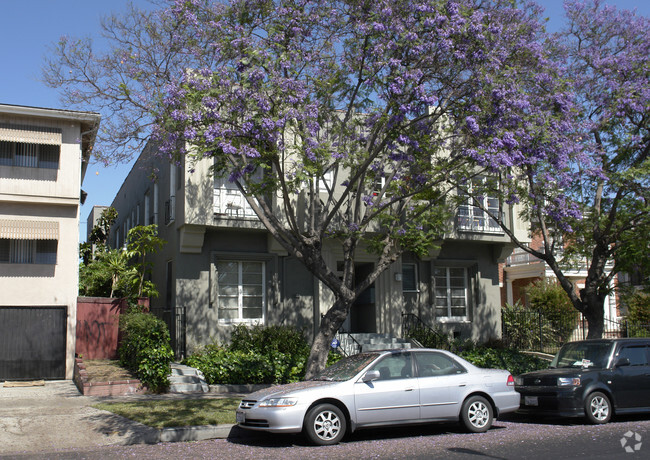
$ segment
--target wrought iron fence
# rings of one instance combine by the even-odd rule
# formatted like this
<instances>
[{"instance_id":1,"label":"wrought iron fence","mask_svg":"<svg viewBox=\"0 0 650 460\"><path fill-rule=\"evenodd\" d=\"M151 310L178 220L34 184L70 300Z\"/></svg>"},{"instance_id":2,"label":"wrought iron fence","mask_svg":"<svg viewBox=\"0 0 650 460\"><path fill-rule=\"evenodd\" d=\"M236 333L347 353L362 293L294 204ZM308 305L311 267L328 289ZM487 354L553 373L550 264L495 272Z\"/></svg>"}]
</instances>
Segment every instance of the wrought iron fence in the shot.
<instances>
[{"instance_id":1,"label":"wrought iron fence","mask_svg":"<svg viewBox=\"0 0 650 460\"><path fill-rule=\"evenodd\" d=\"M563 344L570 341L583 340L587 338L589 331L588 323L582 314L573 315L557 316L550 318L538 311L523 309L502 309L502 340L508 346L524 350L552 353L556 353ZM636 324L626 320L620 321L604 319L602 338L641 337L650 337L650 325Z\"/></svg>"}]
</instances>

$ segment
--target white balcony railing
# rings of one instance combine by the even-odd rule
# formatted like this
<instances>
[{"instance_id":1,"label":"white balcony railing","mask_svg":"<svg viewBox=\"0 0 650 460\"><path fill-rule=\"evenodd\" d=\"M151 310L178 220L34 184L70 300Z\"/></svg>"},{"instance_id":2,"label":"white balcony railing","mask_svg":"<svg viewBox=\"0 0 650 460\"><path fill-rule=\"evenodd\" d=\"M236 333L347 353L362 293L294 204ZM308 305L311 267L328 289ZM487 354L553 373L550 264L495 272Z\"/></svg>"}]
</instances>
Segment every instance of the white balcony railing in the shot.
<instances>
[{"instance_id":1,"label":"white balcony railing","mask_svg":"<svg viewBox=\"0 0 650 460\"><path fill-rule=\"evenodd\" d=\"M213 202L213 211L215 215L220 216L243 218L258 218L248 203L243 195L240 191L224 187L219 187L214 189Z\"/></svg>"}]
</instances>

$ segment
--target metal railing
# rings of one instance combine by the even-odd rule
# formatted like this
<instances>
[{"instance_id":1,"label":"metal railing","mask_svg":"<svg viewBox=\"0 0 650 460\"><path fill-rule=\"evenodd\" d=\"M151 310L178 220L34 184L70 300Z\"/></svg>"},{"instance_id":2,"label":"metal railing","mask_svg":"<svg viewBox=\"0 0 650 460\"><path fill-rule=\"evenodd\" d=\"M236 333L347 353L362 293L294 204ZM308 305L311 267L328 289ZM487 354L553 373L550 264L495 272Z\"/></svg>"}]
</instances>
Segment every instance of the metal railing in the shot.
<instances>
[{"instance_id":1,"label":"metal railing","mask_svg":"<svg viewBox=\"0 0 650 460\"><path fill-rule=\"evenodd\" d=\"M336 334L336 338L339 342L338 349L342 352L344 356L349 356L360 353L362 350L362 346L350 333L339 330Z\"/></svg>"},{"instance_id":2,"label":"metal railing","mask_svg":"<svg viewBox=\"0 0 650 460\"><path fill-rule=\"evenodd\" d=\"M418 316L412 313L402 313L402 337L410 339L415 345L420 347L425 346L436 348L443 348L448 342L448 338L444 335L437 331L436 331L427 324ZM420 343L424 341L427 343Z\"/></svg>"},{"instance_id":3,"label":"metal railing","mask_svg":"<svg viewBox=\"0 0 650 460\"><path fill-rule=\"evenodd\" d=\"M565 342L587 339L589 331L588 323L582 314L574 313L563 315L554 315L551 319L539 311L523 309L519 310L502 310L502 340L508 346L524 350L551 353L557 352ZM632 323L626 320L618 321L604 318L602 338L641 337L650 337L650 325Z\"/></svg>"}]
</instances>

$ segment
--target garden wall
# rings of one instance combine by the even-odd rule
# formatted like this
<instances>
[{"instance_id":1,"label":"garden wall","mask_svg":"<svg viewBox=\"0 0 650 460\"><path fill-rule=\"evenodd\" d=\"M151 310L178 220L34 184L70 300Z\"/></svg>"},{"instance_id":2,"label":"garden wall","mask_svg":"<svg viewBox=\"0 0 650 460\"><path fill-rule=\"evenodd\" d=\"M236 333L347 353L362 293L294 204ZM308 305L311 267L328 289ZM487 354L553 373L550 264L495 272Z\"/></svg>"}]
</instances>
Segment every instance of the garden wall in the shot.
<instances>
[{"instance_id":1,"label":"garden wall","mask_svg":"<svg viewBox=\"0 0 650 460\"><path fill-rule=\"evenodd\" d=\"M75 352L77 356L81 356L85 359L117 359L119 323L119 316L127 307L127 299L88 297L78 297L77 304L76 343Z\"/></svg>"}]
</instances>

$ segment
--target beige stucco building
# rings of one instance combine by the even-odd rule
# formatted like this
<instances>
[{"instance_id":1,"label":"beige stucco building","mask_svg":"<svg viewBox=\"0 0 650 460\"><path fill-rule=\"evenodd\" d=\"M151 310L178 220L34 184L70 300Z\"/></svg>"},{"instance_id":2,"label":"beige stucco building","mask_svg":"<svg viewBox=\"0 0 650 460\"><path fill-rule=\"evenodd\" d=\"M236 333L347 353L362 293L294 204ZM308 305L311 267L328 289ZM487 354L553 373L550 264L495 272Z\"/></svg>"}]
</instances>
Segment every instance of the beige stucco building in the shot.
<instances>
[{"instance_id":1,"label":"beige stucco building","mask_svg":"<svg viewBox=\"0 0 650 460\"><path fill-rule=\"evenodd\" d=\"M0 104L0 293L0 379L72 378L73 372L78 281L79 214L82 181L100 120L99 114L93 113Z\"/></svg>"},{"instance_id":2,"label":"beige stucco building","mask_svg":"<svg viewBox=\"0 0 650 460\"><path fill-rule=\"evenodd\" d=\"M160 297L152 299L152 309L168 322L178 354L190 353L194 348L215 341L227 341L233 327L238 324L291 325L312 334L333 301L332 293L279 245L261 223L235 185L210 175L211 158L192 163L171 164L149 147L143 151L112 203L119 215L111 231L110 243L114 248L124 245L127 232L136 225L158 224L159 235L169 243L154 257L153 280L160 290ZM509 255L513 247L508 237L475 206L461 206L439 249L422 258L407 253L381 275L374 285L358 298L343 328L348 332L378 333L401 336L403 313L413 313L426 324L453 337L481 340L498 337L501 332L501 309L498 263ZM363 277L377 262L373 255L359 251L354 263L357 276ZM322 247L327 262L335 271L342 263L341 250L326 244ZM526 238L527 226L515 218L517 211L508 208L506 219L519 237Z\"/></svg>"}]
</instances>

